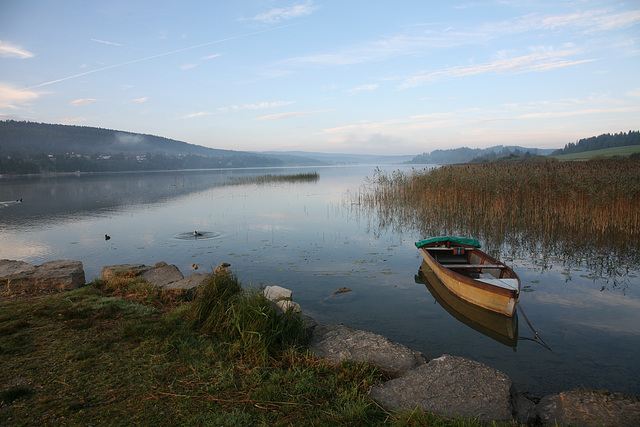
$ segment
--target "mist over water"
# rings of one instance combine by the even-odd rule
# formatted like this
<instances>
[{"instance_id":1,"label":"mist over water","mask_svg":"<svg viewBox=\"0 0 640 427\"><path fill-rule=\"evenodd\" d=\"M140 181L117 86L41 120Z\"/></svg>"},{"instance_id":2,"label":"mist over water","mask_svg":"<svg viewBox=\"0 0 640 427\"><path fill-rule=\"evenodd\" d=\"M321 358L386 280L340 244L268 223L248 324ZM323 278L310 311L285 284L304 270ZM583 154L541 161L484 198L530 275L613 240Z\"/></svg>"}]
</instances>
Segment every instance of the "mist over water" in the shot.
<instances>
[{"instance_id":1,"label":"mist over water","mask_svg":"<svg viewBox=\"0 0 640 427\"><path fill-rule=\"evenodd\" d=\"M422 256L412 243L427 237L407 226L380 226L383 218L360 207L353 197L374 172L375 166L353 166L345 167L184 171L43 177L7 177L0 179L0 257L38 264L56 259L82 260L88 281L99 276L102 266L127 263L153 264L161 260L177 266L186 275L193 272L193 263L204 273L227 261L245 287L277 285L291 289L306 313L320 322L337 322L379 333L433 357L450 354L474 359L506 372L521 390L537 396L583 386L640 395L640 369L636 363L640 342L640 281L637 264L630 263L618 274L604 274L600 266L620 267L614 257L595 264L579 257L569 258L552 254L542 255L529 243L526 250L510 250L509 242L500 248L501 259L513 267L522 280L521 302L526 315L553 353L531 339L534 334L519 315L515 340L504 342L452 315L419 279ZM321 177L316 181L259 183L236 179L269 174L291 174L316 170ZM334 290L348 286L352 292L333 295ZM390 171L409 167L384 167ZM484 246L494 250L490 242L482 242Z\"/></svg>"}]
</instances>

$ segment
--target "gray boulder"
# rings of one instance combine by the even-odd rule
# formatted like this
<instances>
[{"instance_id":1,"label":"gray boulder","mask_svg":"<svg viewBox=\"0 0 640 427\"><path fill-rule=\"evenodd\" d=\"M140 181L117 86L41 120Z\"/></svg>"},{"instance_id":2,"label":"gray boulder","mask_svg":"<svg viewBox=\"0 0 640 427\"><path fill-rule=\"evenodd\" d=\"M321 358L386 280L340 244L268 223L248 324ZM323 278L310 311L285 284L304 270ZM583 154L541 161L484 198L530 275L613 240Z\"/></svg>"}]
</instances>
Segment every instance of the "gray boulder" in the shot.
<instances>
[{"instance_id":1,"label":"gray boulder","mask_svg":"<svg viewBox=\"0 0 640 427\"><path fill-rule=\"evenodd\" d=\"M213 274L201 273L193 273L182 279L159 286L163 289L170 290L190 290L196 288L211 278Z\"/></svg>"},{"instance_id":2,"label":"gray boulder","mask_svg":"<svg viewBox=\"0 0 640 427\"><path fill-rule=\"evenodd\" d=\"M381 386L372 388L369 395L387 410L420 409L437 413L441 416L471 418L484 422L501 421L509 422L513 419L512 394L512 382L506 374L478 362L448 355L444 355L412 370L402 377L390 381Z\"/></svg>"},{"instance_id":3,"label":"gray boulder","mask_svg":"<svg viewBox=\"0 0 640 427\"><path fill-rule=\"evenodd\" d=\"M169 265L165 262L159 262L154 265L154 267L147 270L142 273L142 277L150 283L152 283L160 287L168 285L174 282L182 281L185 278L176 265Z\"/></svg>"},{"instance_id":4,"label":"gray boulder","mask_svg":"<svg viewBox=\"0 0 640 427\"><path fill-rule=\"evenodd\" d=\"M317 356L338 362L344 359L372 363L386 370L400 372L405 372L427 362L427 358L420 353L412 350L401 344L392 342L387 337L337 324L323 324L315 327L311 336L310 351Z\"/></svg>"},{"instance_id":5,"label":"gray boulder","mask_svg":"<svg viewBox=\"0 0 640 427\"><path fill-rule=\"evenodd\" d=\"M47 262L37 266L31 265L22 261L4 259L0 261L0 291L11 293L28 292L33 291L70 290L78 288L86 283L83 265L80 261L66 260L59 260Z\"/></svg>"},{"instance_id":6,"label":"gray boulder","mask_svg":"<svg viewBox=\"0 0 640 427\"><path fill-rule=\"evenodd\" d=\"M300 305L292 300L292 291L288 289L278 286L268 286L263 290L263 294L267 300L274 304L277 308L283 312L285 312L289 310L293 310L293 312L300 313L301 309Z\"/></svg>"},{"instance_id":7,"label":"gray boulder","mask_svg":"<svg viewBox=\"0 0 640 427\"><path fill-rule=\"evenodd\" d=\"M640 399L636 397L630 397L620 394L612 394L587 390L575 390L544 397L537 406L538 415L541 423L547 425L604 426L640 426Z\"/></svg>"},{"instance_id":8,"label":"gray boulder","mask_svg":"<svg viewBox=\"0 0 640 427\"><path fill-rule=\"evenodd\" d=\"M141 277L154 285L165 288L171 288L172 284L179 282L175 287L176 289L182 286L187 287L193 284L199 279L201 279L198 284L205 280L200 273L192 273L197 275L182 283L185 278L178 268L174 265L170 265L163 261L157 263L153 266L149 266L142 264L125 264L106 266L101 270L101 276L103 280L109 280L113 278L118 274L125 272L135 271L140 273Z\"/></svg>"},{"instance_id":9,"label":"gray boulder","mask_svg":"<svg viewBox=\"0 0 640 427\"><path fill-rule=\"evenodd\" d=\"M101 271L101 276L102 280L108 280L112 279L121 273L126 272L134 271L138 271L142 273L152 268L143 264L122 264L118 265L107 266L103 267Z\"/></svg>"}]
</instances>

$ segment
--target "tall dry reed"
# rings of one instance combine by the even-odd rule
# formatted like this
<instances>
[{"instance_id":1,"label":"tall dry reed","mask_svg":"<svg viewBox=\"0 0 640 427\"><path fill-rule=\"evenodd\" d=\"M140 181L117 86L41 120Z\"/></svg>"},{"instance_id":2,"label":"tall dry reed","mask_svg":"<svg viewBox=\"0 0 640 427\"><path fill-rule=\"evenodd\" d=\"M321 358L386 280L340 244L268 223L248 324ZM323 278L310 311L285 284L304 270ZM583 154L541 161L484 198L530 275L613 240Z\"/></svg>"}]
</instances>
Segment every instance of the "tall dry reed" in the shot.
<instances>
[{"instance_id":1,"label":"tall dry reed","mask_svg":"<svg viewBox=\"0 0 640 427\"><path fill-rule=\"evenodd\" d=\"M357 196L359 205L365 209L376 212L380 227L412 228L427 236L435 234L466 234L502 243L511 240L561 241L565 246L575 244L627 248L637 251L640 247L640 161L636 159L598 160L583 162L529 163L495 163L450 165L423 171L384 173L377 171Z\"/></svg>"}]
</instances>

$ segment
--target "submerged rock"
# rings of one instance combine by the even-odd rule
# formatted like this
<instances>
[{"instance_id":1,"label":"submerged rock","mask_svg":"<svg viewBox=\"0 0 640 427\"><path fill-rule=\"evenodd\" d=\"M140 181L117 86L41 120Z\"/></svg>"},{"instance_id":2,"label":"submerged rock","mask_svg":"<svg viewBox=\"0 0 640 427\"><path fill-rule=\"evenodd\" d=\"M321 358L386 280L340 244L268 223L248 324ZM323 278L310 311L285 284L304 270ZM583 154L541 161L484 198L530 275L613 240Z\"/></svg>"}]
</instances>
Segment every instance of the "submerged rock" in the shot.
<instances>
[{"instance_id":1,"label":"submerged rock","mask_svg":"<svg viewBox=\"0 0 640 427\"><path fill-rule=\"evenodd\" d=\"M567 425L590 426L640 426L640 399L636 397L630 397L620 394L613 394L588 390L575 390L544 397L537 406L540 422L545 425Z\"/></svg>"}]
</instances>

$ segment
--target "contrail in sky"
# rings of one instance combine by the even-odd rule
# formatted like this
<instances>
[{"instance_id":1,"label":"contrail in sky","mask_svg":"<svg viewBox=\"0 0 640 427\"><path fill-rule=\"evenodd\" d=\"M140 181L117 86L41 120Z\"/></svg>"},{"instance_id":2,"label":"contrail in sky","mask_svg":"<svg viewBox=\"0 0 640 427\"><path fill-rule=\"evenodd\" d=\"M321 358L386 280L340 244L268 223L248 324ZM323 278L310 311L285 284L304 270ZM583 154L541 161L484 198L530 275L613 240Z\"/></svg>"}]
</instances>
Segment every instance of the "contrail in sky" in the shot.
<instances>
[{"instance_id":1,"label":"contrail in sky","mask_svg":"<svg viewBox=\"0 0 640 427\"><path fill-rule=\"evenodd\" d=\"M253 32L230 37L180 49L146 57L117 64L112 65L97 69L88 71L74 75L50 81L22 89L23 90L28 90L52 84L71 79L102 71L127 65L152 59L198 48L231 40L247 37L258 34L293 26L298 24L288 24L290 25L281 26L263 30Z\"/></svg>"}]
</instances>

